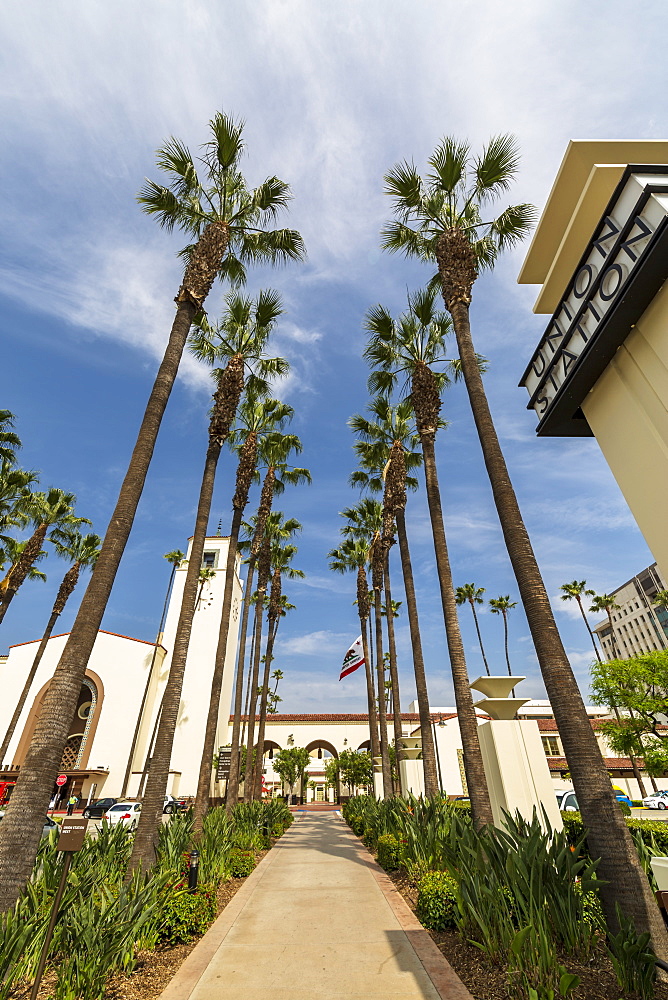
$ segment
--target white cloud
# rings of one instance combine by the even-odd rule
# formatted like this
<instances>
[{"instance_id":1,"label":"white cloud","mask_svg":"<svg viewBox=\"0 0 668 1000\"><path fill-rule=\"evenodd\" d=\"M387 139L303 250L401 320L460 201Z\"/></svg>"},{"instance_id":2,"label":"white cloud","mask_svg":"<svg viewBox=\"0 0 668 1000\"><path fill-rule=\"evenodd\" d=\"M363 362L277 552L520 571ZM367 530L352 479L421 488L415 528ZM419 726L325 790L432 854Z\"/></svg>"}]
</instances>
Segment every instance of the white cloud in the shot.
<instances>
[{"instance_id":1,"label":"white cloud","mask_svg":"<svg viewBox=\"0 0 668 1000\"><path fill-rule=\"evenodd\" d=\"M350 633L338 633L328 630L321 630L290 638L278 640L277 644L282 654L291 655L316 655L337 654L342 660L348 646L355 637L351 637Z\"/></svg>"}]
</instances>

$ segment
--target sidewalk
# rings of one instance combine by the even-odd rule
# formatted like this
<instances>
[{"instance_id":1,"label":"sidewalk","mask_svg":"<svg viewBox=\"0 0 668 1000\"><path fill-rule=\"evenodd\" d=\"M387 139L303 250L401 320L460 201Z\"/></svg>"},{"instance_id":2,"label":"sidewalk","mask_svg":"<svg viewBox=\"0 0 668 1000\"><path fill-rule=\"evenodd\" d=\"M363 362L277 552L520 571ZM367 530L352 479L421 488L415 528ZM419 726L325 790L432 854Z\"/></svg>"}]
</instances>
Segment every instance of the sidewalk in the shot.
<instances>
[{"instance_id":1,"label":"sidewalk","mask_svg":"<svg viewBox=\"0 0 668 1000\"><path fill-rule=\"evenodd\" d=\"M473 1000L386 875L336 814L317 812L303 814L264 859L184 963L162 995L161 1000L372 1000Z\"/></svg>"}]
</instances>

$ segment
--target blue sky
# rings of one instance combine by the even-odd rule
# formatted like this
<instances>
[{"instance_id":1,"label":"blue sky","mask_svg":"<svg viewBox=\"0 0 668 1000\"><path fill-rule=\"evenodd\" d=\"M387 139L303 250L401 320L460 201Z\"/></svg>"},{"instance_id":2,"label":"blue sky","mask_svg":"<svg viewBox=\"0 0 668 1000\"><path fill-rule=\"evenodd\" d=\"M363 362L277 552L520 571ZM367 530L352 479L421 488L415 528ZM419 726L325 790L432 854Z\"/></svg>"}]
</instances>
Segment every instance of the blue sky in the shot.
<instances>
[{"instance_id":1,"label":"blue sky","mask_svg":"<svg viewBox=\"0 0 668 1000\"><path fill-rule=\"evenodd\" d=\"M366 406L363 315L377 301L397 313L426 274L415 265L379 253L379 232L391 209L382 192L382 174L399 159L413 158L420 169L442 134L468 137L475 147L497 132L515 132L523 152L522 170L509 198L543 206L567 144L571 138L666 138L664 51L668 14L659 0L633 7L620 0L599 5L453 0L330 0L242 0L231 6L207 0L143 0L142 4L71 0L47 5L31 1L2 10L2 247L0 251L0 405L16 413L24 466L42 471L42 483L76 491L79 511L104 532L173 313L181 238L163 233L134 203L145 175L157 179L154 150L172 133L195 149L207 138L206 122L219 108L247 120L244 169L250 184L274 173L290 183L295 194L287 222L302 232L310 255L307 264L250 275L248 289L279 288L287 306L275 343L294 366L280 394L295 407L294 431L301 435L314 486L288 491L281 506L304 524L296 562L308 577L285 588L296 609L281 625L275 665L284 671L283 708L288 711L362 711L365 703L360 673L338 683L339 661L357 634L353 579L329 574L325 555L338 541L339 511L357 500L346 481L355 464L346 420ZM490 360L487 388L507 460L572 663L585 688L591 649L577 610L557 599L560 583L583 577L599 592L611 590L653 560L593 439L536 439L524 392L516 386L547 319L531 312L536 290L515 285L525 246L477 282L472 317L476 348ZM184 545L191 531L206 438L207 376L186 358L165 419L146 489L102 627L146 640L154 637L169 573L162 553ZM447 393L442 413L451 423L437 444L444 510L455 583L475 582L490 597L518 593L502 543L463 386ZM408 513L432 704L454 703L424 497L410 497ZM43 564L49 582L26 584L3 622L0 648L40 635L64 567L53 557ZM511 614L511 658L526 696L545 696L524 617L519 607ZM228 455L222 462L210 531L229 524L234 465ZM490 661L504 670L501 620L484 612L480 621ZM405 616L398 620L403 707L414 697ZM461 618L471 677L481 672L481 661L468 611ZM224 291L217 286L206 305L216 316ZM61 619L61 631L71 627L75 601ZM402 599L396 553L395 599Z\"/></svg>"}]
</instances>

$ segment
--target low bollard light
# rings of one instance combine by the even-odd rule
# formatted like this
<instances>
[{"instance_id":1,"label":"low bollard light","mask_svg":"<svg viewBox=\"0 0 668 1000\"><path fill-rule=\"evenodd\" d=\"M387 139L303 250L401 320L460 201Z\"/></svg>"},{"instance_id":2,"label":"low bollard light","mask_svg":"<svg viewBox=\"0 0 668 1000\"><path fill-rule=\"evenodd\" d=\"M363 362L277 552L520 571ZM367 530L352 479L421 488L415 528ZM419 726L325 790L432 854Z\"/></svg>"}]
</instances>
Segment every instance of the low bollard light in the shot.
<instances>
[{"instance_id":1,"label":"low bollard light","mask_svg":"<svg viewBox=\"0 0 668 1000\"><path fill-rule=\"evenodd\" d=\"M193 892L196 890L198 882L199 852L197 849L193 849L190 853L188 876L188 888L189 892Z\"/></svg>"}]
</instances>

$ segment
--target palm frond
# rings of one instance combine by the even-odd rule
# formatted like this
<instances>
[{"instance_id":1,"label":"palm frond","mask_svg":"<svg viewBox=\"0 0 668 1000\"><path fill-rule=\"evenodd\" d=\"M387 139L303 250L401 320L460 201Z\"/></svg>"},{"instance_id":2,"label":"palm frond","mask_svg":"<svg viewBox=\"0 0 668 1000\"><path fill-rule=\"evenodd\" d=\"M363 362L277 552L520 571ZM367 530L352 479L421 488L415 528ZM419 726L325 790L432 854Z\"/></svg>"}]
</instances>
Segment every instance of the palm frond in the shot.
<instances>
[{"instance_id":1,"label":"palm frond","mask_svg":"<svg viewBox=\"0 0 668 1000\"><path fill-rule=\"evenodd\" d=\"M190 205L186 205L168 188L147 179L136 199L146 214L157 215L160 226L171 232L175 226L193 234L198 235L205 217L194 211Z\"/></svg>"},{"instance_id":2,"label":"palm frond","mask_svg":"<svg viewBox=\"0 0 668 1000\"><path fill-rule=\"evenodd\" d=\"M534 205L525 203L509 207L497 217L491 225L490 232L495 238L501 251L513 246L517 243L526 238L535 225L537 213Z\"/></svg>"},{"instance_id":3,"label":"palm frond","mask_svg":"<svg viewBox=\"0 0 668 1000\"><path fill-rule=\"evenodd\" d=\"M261 231L255 232L241 231L237 232L233 231L233 237L237 237L239 245L238 250L238 258L245 263L263 263L268 262L274 264L286 263L290 260L303 261L306 256L305 248L301 235L295 230L284 229L267 232Z\"/></svg>"},{"instance_id":4,"label":"palm frond","mask_svg":"<svg viewBox=\"0 0 668 1000\"><path fill-rule=\"evenodd\" d=\"M169 187L180 200L191 198L195 192L201 191L201 186L191 154L187 146L172 136L169 141L157 151L156 163L158 167L173 176Z\"/></svg>"},{"instance_id":5,"label":"palm frond","mask_svg":"<svg viewBox=\"0 0 668 1000\"><path fill-rule=\"evenodd\" d=\"M252 201L254 208L262 212L267 218L275 219L279 211L286 208L292 197L289 185L275 176L267 179L252 192Z\"/></svg>"},{"instance_id":6,"label":"palm frond","mask_svg":"<svg viewBox=\"0 0 668 1000\"><path fill-rule=\"evenodd\" d=\"M247 279L247 274L245 266L237 256L229 252L222 262L218 272L218 277L223 281L227 281L231 287L235 288L245 284Z\"/></svg>"},{"instance_id":7,"label":"palm frond","mask_svg":"<svg viewBox=\"0 0 668 1000\"><path fill-rule=\"evenodd\" d=\"M423 195L423 185L422 180L414 164L404 161L395 165L384 177L385 185L384 193L396 199L395 211L402 216L408 211L416 211L420 206Z\"/></svg>"},{"instance_id":8,"label":"palm frond","mask_svg":"<svg viewBox=\"0 0 668 1000\"><path fill-rule=\"evenodd\" d=\"M475 187L476 195L481 202L495 198L502 192L509 188L517 172L519 164L519 151L516 138L511 134L492 137L479 156L474 159Z\"/></svg>"},{"instance_id":9,"label":"palm frond","mask_svg":"<svg viewBox=\"0 0 668 1000\"><path fill-rule=\"evenodd\" d=\"M208 142L204 147L209 155L213 154L216 164L224 170L228 170L238 162L244 150L244 143L242 138L245 122L241 119L236 119L222 112L217 112L209 122L209 126L213 136L213 140Z\"/></svg>"},{"instance_id":10,"label":"palm frond","mask_svg":"<svg viewBox=\"0 0 668 1000\"><path fill-rule=\"evenodd\" d=\"M449 193L453 193L465 181L467 164L470 154L470 148L468 142L459 142L453 137L444 137L438 145L428 161L434 172L428 176L432 184Z\"/></svg>"},{"instance_id":11,"label":"palm frond","mask_svg":"<svg viewBox=\"0 0 668 1000\"><path fill-rule=\"evenodd\" d=\"M433 259L433 251L430 241L421 233L398 221L394 221L385 226L381 232L381 247L385 252L393 253L401 251L409 257L415 257L421 260Z\"/></svg>"},{"instance_id":12,"label":"palm frond","mask_svg":"<svg viewBox=\"0 0 668 1000\"><path fill-rule=\"evenodd\" d=\"M370 375L368 379L368 388L370 393L374 395L379 394L389 394L393 392L395 388L397 380L397 373L379 370L375 370Z\"/></svg>"}]
</instances>

